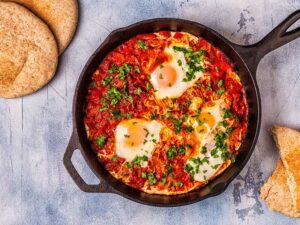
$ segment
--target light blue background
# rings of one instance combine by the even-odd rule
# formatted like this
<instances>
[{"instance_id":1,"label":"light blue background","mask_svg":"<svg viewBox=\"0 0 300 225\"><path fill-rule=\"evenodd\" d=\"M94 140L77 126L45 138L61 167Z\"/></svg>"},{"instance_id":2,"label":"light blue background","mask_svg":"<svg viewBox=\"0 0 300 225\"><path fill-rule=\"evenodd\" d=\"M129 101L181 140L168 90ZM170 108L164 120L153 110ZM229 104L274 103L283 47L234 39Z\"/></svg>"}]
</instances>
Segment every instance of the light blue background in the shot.
<instances>
[{"instance_id":1,"label":"light blue background","mask_svg":"<svg viewBox=\"0 0 300 225\"><path fill-rule=\"evenodd\" d=\"M258 198L258 191L265 180L272 172L276 164L278 153L268 131L272 124L282 124L300 129L300 40L295 41L271 53L263 59L259 66L257 74L262 100L263 111L262 128L255 152L241 174L222 195L192 205L175 208L159 208L141 205L112 194L87 194L78 189L67 173L62 163L62 158L72 130L71 110L73 93L78 77L88 58L110 32L115 29L145 19L157 17L174 17L194 20L212 28L234 42L242 44L251 44L259 40L290 13L300 8L300 0L246 0L242 1L230 0L223 1L171 0L162 1L150 0L80 0L80 18L77 33L71 45L60 58L60 64L55 78L42 90L30 96L12 100L0 100L0 224L116 224L193 224L300 224L299 220L289 218L283 215L269 211L265 204ZM74 162L88 182L97 184L97 180L91 173L77 151L74 158Z\"/></svg>"}]
</instances>

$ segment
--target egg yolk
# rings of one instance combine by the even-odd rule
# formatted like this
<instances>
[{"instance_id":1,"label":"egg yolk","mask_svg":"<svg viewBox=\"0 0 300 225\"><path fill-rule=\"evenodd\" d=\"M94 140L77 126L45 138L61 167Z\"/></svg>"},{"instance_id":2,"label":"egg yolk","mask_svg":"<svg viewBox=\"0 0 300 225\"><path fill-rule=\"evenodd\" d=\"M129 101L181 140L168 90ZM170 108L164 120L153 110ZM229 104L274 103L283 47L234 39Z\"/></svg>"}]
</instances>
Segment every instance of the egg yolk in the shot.
<instances>
[{"instance_id":1,"label":"egg yolk","mask_svg":"<svg viewBox=\"0 0 300 225\"><path fill-rule=\"evenodd\" d=\"M159 87L164 88L170 87L174 85L177 79L177 73L175 69L170 65L163 65L156 69L156 70L154 73L155 78L157 81Z\"/></svg>"},{"instance_id":2,"label":"egg yolk","mask_svg":"<svg viewBox=\"0 0 300 225\"><path fill-rule=\"evenodd\" d=\"M141 123L137 122L132 122L131 124L127 124L127 133L128 134L124 135L124 139L125 145L131 147L135 147L143 144L143 143L145 139L149 133L145 127Z\"/></svg>"},{"instance_id":3,"label":"egg yolk","mask_svg":"<svg viewBox=\"0 0 300 225\"><path fill-rule=\"evenodd\" d=\"M208 126L212 128L215 124L215 120L214 116L207 112L202 112L199 117L199 120L202 121L204 121L207 125L208 123Z\"/></svg>"},{"instance_id":4,"label":"egg yolk","mask_svg":"<svg viewBox=\"0 0 300 225\"><path fill-rule=\"evenodd\" d=\"M208 130L206 126L205 125L201 125L196 127L196 132L200 133L198 134L203 134L207 133Z\"/></svg>"}]
</instances>

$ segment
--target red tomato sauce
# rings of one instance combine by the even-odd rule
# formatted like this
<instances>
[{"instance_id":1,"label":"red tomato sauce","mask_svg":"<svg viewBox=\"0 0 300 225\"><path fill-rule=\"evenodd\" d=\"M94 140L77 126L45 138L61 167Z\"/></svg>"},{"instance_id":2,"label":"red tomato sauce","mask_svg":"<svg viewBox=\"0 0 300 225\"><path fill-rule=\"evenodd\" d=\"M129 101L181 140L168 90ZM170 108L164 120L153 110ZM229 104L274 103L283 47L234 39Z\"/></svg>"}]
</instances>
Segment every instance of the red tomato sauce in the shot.
<instances>
[{"instance_id":1,"label":"red tomato sauce","mask_svg":"<svg viewBox=\"0 0 300 225\"><path fill-rule=\"evenodd\" d=\"M93 75L84 107L85 115L84 121L92 149L98 154L99 160L111 174L128 185L145 191L150 190L161 193L164 191L169 194L184 193L204 185L206 182L195 181L185 170L186 161L197 152L196 147L199 144L191 133L186 131L187 125L181 124L181 130L177 135L182 137L183 142L179 142L174 136L159 144L145 167L129 162L116 155L115 142L115 131L117 126L121 121L133 118L144 118L150 120L153 113L157 114L157 119L174 130L174 120L180 118L189 113L189 105L194 97L202 98L202 106L211 101L222 98L218 92L222 88L221 96L225 98L229 105L231 126L228 135L228 152L234 156L238 153L238 148L246 133L247 125L247 104L244 89L238 77L235 73L233 65L223 53L201 37L187 43L194 52L203 51L205 59L208 63L204 71L206 78L198 81L175 101L169 99L157 101L154 96L155 92L149 79L150 74L159 66L170 59L163 50L170 45L170 40L175 39L186 43L186 34L178 31L173 34L168 31L160 31L159 33L147 34L141 34L125 42L109 53L99 66ZM177 154L172 158L168 158L167 151L173 145L178 146L184 142L186 152ZM169 118L163 114L166 108L171 108L170 112L174 118Z\"/></svg>"}]
</instances>

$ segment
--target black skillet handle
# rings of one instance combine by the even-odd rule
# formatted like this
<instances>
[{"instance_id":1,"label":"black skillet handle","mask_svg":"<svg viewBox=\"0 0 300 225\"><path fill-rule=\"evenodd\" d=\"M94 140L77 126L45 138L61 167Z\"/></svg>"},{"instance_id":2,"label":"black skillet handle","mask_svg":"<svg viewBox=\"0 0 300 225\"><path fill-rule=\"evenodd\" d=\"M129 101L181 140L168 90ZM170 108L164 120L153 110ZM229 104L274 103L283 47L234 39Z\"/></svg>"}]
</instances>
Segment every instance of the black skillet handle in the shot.
<instances>
[{"instance_id":1,"label":"black skillet handle","mask_svg":"<svg viewBox=\"0 0 300 225\"><path fill-rule=\"evenodd\" d=\"M294 23L300 19L300 9L290 15L275 28L259 42L252 45L247 46L243 46L235 44L233 44L234 49L240 54L245 61L252 74L255 75L258 64L263 57L268 53L300 37L300 27L297 28L291 31L287 31Z\"/></svg>"},{"instance_id":2,"label":"black skillet handle","mask_svg":"<svg viewBox=\"0 0 300 225\"><path fill-rule=\"evenodd\" d=\"M85 192L96 193L114 193L112 189L105 181L101 180L99 184L95 185L90 185L86 183L77 171L73 164L71 160L74 151L81 148L81 146L79 142L77 134L73 131L72 135L66 150L63 160L65 167L72 178L77 185L81 190Z\"/></svg>"}]
</instances>

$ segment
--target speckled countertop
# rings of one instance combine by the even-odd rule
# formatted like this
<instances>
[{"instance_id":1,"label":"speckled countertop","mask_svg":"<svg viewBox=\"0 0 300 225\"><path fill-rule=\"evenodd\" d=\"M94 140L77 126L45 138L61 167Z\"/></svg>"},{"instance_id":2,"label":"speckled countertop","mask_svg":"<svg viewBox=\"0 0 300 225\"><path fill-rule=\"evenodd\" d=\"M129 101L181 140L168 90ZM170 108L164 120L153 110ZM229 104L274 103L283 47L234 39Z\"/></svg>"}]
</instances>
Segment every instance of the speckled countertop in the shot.
<instances>
[{"instance_id":1,"label":"speckled countertop","mask_svg":"<svg viewBox=\"0 0 300 225\"><path fill-rule=\"evenodd\" d=\"M80 20L76 36L69 48L61 57L56 77L45 88L30 96L13 100L0 100L0 224L6 225L15 224L125 224L226 224L230 225L241 224L300 224L300 220L292 219L277 213L269 211L265 204L259 199L258 191L265 180L272 172L278 158L278 153L268 131L272 124L281 124L300 129L300 38L269 54L261 61L257 73L257 78L261 93L263 112L261 132L255 151L245 168L222 195L192 205L175 208L159 208L141 205L112 194L88 194L79 190L67 173L62 163L62 158L72 130L71 112L74 89L81 70L89 57L109 33L113 30L144 19L159 17L176 17L194 20L212 28L234 42L241 44L251 44L259 40L290 13L300 8L300 0L246 0L242 1L230 0L217 1L207 0L164 0L80 0ZM78 152L72 159L88 183L98 183L97 179L91 173Z\"/></svg>"}]
</instances>

